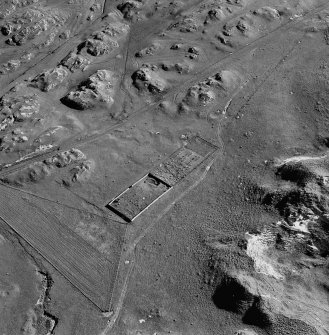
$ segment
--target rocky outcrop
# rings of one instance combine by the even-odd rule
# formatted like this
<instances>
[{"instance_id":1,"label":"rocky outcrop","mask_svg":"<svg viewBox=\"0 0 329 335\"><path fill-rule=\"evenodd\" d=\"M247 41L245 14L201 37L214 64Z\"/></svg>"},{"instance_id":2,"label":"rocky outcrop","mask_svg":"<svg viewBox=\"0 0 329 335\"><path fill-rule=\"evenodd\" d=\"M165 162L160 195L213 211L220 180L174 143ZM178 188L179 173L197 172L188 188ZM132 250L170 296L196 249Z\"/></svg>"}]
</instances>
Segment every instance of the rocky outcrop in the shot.
<instances>
[{"instance_id":1,"label":"rocky outcrop","mask_svg":"<svg viewBox=\"0 0 329 335\"><path fill-rule=\"evenodd\" d=\"M214 278L217 278L213 298L214 303L220 308L239 313L244 323L264 328L269 334L285 334L324 335L329 327L329 320L327 316L328 287L327 282L327 267L329 256L329 196L328 189L329 161L326 154L315 156L300 156L277 161L274 167L277 177L273 184L267 182L265 186L251 187L247 197L277 212L281 219L274 224L269 224L260 230L246 233L243 239L244 243L230 241L228 245L218 237L209 244L215 250L216 265L212 267L219 269ZM230 248L230 263L226 261L223 252ZM252 261L252 266L242 265Z\"/></svg>"}]
</instances>

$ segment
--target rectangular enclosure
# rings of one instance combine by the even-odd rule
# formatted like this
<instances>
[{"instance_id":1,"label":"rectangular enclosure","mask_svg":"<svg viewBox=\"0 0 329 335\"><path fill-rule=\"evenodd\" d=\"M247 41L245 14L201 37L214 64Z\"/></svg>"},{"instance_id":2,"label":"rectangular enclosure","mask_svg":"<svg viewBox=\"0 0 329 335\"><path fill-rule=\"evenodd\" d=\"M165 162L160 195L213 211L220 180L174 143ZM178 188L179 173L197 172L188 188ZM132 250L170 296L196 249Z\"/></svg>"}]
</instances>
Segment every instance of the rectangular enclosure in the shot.
<instances>
[{"instance_id":1,"label":"rectangular enclosure","mask_svg":"<svg viewBox=\"0 0 329 335\"><path fill-rule=\"evenodd\" d=\"M170 186L156 177L148 174L131 186L118 196L111 201L106 207L110 209L125 220L129 222L131 221L147 208L161 196L170 189Z\"/></svg>"},{"instance_id":2,"label":"rectangular enclosure","mask_svg":"<svg viewBox=\"0 0 329 335\"><path fill-rule=\"evenodd\" d=\"M200 137L196 136L188 140L186 145L175 152L158 166L153 169L145 176L112 200L106 207L128 222L130 222L143 212L172 187L185 177L195 168L203 162L211 153L215 152L218 148Z\"/></svg>"},{"instance_id":3,"label":"rectangular enclosure","mask_svg":"<svg viewBox=\"0 0 329 335\"><path fill-rule=\"evenodd\" d=\"M218 147L200 137L201 136L194 136L193 138L189 139L185 148L189 149L200 155L204 157L204 158L218 149Z\"/></svg>"},{"instance_id":4,"label":"rectangular enclosure","mask_svg":"<svg viewBox=\"0 0 329 335\"><path fill-rule=\"evenodd\" d=\"M191 172L195 168L210 154L217 150L217 147L211 144L197 135L188 141L187 145L181 148L172 154L168 159L163 162L157 167L152 170L151 174L155 176L171 186L173 186L181 180Z\"/></svg>"},{"instance_id":5,"label":"rectangular enclosure","mask_svg":"<svg viewBox=\"0 0 329 335\"><path fill-rule=\"evenodd\" d=\"M191 150L184 147L174 153L174 154L151 171L151 174L156 177L168 184L168 185L173 186L186 176L190 172L203 161L203 157Z\"/></svg>"}]
</instances>

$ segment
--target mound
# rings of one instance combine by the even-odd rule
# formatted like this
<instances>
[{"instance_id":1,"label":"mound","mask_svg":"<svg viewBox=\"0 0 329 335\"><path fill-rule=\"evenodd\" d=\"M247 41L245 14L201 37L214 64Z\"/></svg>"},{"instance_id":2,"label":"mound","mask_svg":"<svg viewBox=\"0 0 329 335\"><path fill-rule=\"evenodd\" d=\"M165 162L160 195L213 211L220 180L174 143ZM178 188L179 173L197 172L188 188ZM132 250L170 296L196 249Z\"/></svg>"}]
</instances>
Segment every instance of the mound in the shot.
<instances>
[{"instance_id":1,"label":"mound","mask_svg":"<svg viewBox=\"0 0 329 335\"><path fill-rule=\"evenodd\" d=\"M129 30L129 26L119 21L118 15L111 13L106 16L106 19L111 19L111 22L102 27L100 30L94 31L88 39L80 44L77 48L77 53L80 54L84 52L92 56L97 57L109 54L110 53L119 47L119 40L127 35Z\"/></svg>"},{"instance_id":2,"label":"mound","mask_svg":"<svg viewBox=\"0 0 329 335\"><path fill-rule=\"evenodd\" d=\"M69 166L72 164L77 163L76 167L72 168L71 174L72 176L71 180L74 182L78 180L80 176L82 180L86 175L83 170L90 170L91 162L85 160L85 156L80 150L72 148L70 150L59 153L49 158L42 161L36 162L17 172L2 179L2 181L8 184L19 186L29 183L35 183L39 182L54 173L57 169L61 169Z\"/></svg>"},{"instance_id":3,"label":"mound","mask_svg":"<svg viewBox=\"0 0 329 335\"><path fill-rule=\"evenodd\" d=\"M138 90L143 91L147 91L151 93L160 93L164 91L168 86L166 80L161 77L157 69L157 68L145 65L133 73L132 76L133 84Z\"/></svg>"},{"instance_id":4,"label":"mound","mask_svg":"<svg viewBox=\"0 0 329 335\"><path fill-rule=\"evenodd\" d=\"M38 88L42 91L47 92L55 88L59 85L64 82L64 80L68 77L69 73L69 71L64 67L60 65L53 69L48 71L44 72L33 79L31 83L32 85L33 86Z\"/></svg>"},{"instance_id":5,"label":"mound","mask_svg":"<svg viewBox=\"0 0 329 335\"><path fill-rule=\"evenodd\" d=\"M19 9L33 4L36 4L40 1L38 0L13 0L11 1L3 1L0 5L0 19L3 19L9 16Z\"/></svg>"},{"instance_id":6,"label":"mound","mask_svg":"<svg viewBox=\"0 0 329 335\"><path fill-rule=\"evenodd\" d=\"M169 26L168 29L168 30L177 29L181 32L186 33L197 32L202 26L203 25L201 21L193 15L187 15L178 22Z\"/></svg>"},{"instance_id":7,"label":"mound","mask_svg":"<svg viewBox=\"0 0 329 335\"><path fill-rule=\"evenodd\" d=\"M14 58L0 65L0 74L5 74L13 72L20 68L22 66L30 61L34 55L32 52L29 52L25 53L18 58Z\"/></svg>"},{"instance_id":8,"label":"mound","mask_svg":"<svg viewBox=\"0 0 329 335\"><path fill-rule=\"evenodd\" d=\"M104 34L110 37L118 39L125 37L128 32L130 28L130 26L122 22L121 23L115 13L109 13L107 17L111 22L105 25L105 26L100 32L102 34ZM95 32L93 36L97 35L99 32Z\"/></svg>"},{"instance_id":9,"label":"mound","mask_svg":"<svg viewBox=\"0 0 329 335\"><path fill-rule=\"evenodd\" d=\"M1 31L4 35L9 37L6 41L7 44L14 46L19 46L24 44L30 40L39 39L39 45L48 45L54 40L54 32L58 32L59 28L63 26L69 17L68 13L61 11L50 6L33 6L21 12L19 11L4 23L5 24L1 27ZM38 37L42 34L43 38Z\"/></svg>"},{"instance_id":10,"label":"mound","mask_svg":"<svg viewBox=\"0 0 329 335\"><path fill-rule=\"evenodd\" d=\"M224 19L225 18L225 14L223 10L224 9L218 8L214 8L210 10L209 10L207 14L206 21L205 19L205 24L208 24L210 20L211 21L219 21Z\"/></svg>"},{"instance_id":11,"label":"mound","mask_svg":"<svg viewBox=\"0 0 329 335\"><path fill-rule=\"evenodd\" d=\"M181 105L185 105L191 107L200 107L209 105L222 96L224 96L236 89L241 82L241 78L237 72L229 70L224 70L217 73L200 82L193 86L188 89L186 94L182 101Z\"/></svg>"},{"instance_id":12,"label":"mound","mask_svg":"<svg viewBox=\"0 0 329 335\"><path fill-rule=\"evenodd\" d=\"M141 3L137 1L127 1L118 5L117 8L123 15L124 18L128 20L132 20L136 18L136 16L138 16L139 9L141 5Z\"/></svg>"},{"instance_id":13,"label":"mound","mask_svg":"<svg viewBox=\"0 0 329 335\"><path fill-rule=\"evenodd\" d=\"M199 83L199 85L203 86L207 86L221 89L227 91L231 91L235 89L239 85L241 81L241 77L240 76L236 71L232 70L223 70L209 77L205 80Z\"/></svg>"},{"instance_id":14,"label":"mound","mask_svg":"<svg viewBox=\"0 0 329 335\"><path fill-rule=\"evenodd\" d=\"M85 160L87 161L83 161L78 164L70 170L70 176L71 174L70 180L73 182L78 182L76 181L82 182L88 179L91 175L92 171L93 171L95 166L95 162L90 160Z\"/></svg>"},{"instance_id":15,"label":"mound","mask_svg":"<svg viewBox=\"0 0 329 335\"><path fill-rule=\"evenodd\" d=\"M230 70L223 70L215 75L214 78L219 82L223 89L227 90L231 90L236 88L240 82L242 80L241 79L239 75L236 71Z\"/></svg>"},{"instance_id":16,"label":"mound","mask_svg":"<svg viewBox=\"0 0 329 335\"><path fill-rule=\"evenodd\" d=\"M99 70L91 76L85 81L80 84L77 90L69 92L66 96L61 99L62 102L69 107L74 109L83 110L91 108L98 103L102 103L108 106L112 105L113 102L114 88L113 86L116 80L112 71L106 70Z\"/></svg>"},{"instance_id":17,"label":"mound","mask_svg":"<svg viewBox=\"0 0 329 335\"><path fill-rule=\"evenodd\" d=\"M19 143L23 143L28 141L28 137L25 134L21 129L16 129L9 133L8 133L4 136L0 138L0 151L4 151L7 152L12 151L15 146Z\"/></svg>"},{"instance_id":18,"label":"mound","mask_svg":"<svg viewBox=\"0 0 329 335\"><path fill-rule=\"evenodd\" d=\"M188 89L188 90L185 98L184 101L187 105L196 107L197 106L202 105L206 105L214 101L216 96L215 95L214 91L205 85L195 85Z\"/></svg>"},{"instance_id":19,"label":"mound","mask_svg":"<svg viewBox=\"0 0 329 335\"><path fill-rule=\"evenodd\" d=\"M90 60L87 58L81 55L72 52L66 56L61 62L60 64L63 66L64 66L70 70L72 72L74 72L78 70L85 70L88 65L90 64Z\"/></svg>"},{"instance_id":20,"label":"mound","mask_svg":"<svg viewBox=\"0 0 329 335\"><path fill-rule=\"evenodd\" d=\"M190 63L186 62L176 63L164 62L160 64L161 69L165 71L172 71L176 72L180 74L187 74L191 71L192 67L192 66Z\"/></svg>"},{"instance_id":21,"label":"mound","mask_svg":"<svg viewBox=\"0 0 329 335\"><path fill-rule=\"evenodd\" d=\"M1 65L0 74L4 74L15 71L16 70L21 66L21 61L18 59L12 59L14 60L9 60L9 61Z\"/></svg>"},{"instance_id":22,"label":"mound","mask_svg":"<svg viewBox=\"0 0 329 335\"><path fill-rule=\"evenodd\" d=\"M108 38L105 40L103 40L91 38L81 44L78 48L80 50L85 49L87 53L91 55L96 57L101 56L107 54L111 52L115 49L119 47L118 43L115 41Z\"/></svg>"},{"instance_id":23,"label":"mound","mask_svg":"<svg viewBox=\"0 0 329 335\"><path fill-rule=\"evenodd\" d=\"M264 18L271 21L274 20L276 20L280 18L280 15L277 9L270 7L267 6L259 8L253 12L253 14Z\"/></svg>"},{"instance_id":24,"label":"mound","mask_svg":"<svg viewBox=\"0 0 329 335\"><path fill-rule=\"evenodd\" d=\"M142 49L135 54L135 56L139 58L152 55L157 51L160 49L161 45L158 43L152 43L152 45L148 47Z\"/></svg>"},{"instance_id":25,"label":"mound","mask_svg":"<svg viewBox=\"0 0 329 335\"><path fill-rule=\"evenodd\" d=\"M251 33L254 28L253 21L247 16L243 16L245 17L239 18L241 19L237 22L236 27L237 30L244 35L248 35L248 33Z\"/></svg>"},{"instance_id":26,"label":"mound","mask_svg":"<svg viewBox=\"0 0 329 335\"><path fill-rule=\"evenodd\" d=\"M37 95L33 94L25 95L16 95L15 91L11 91L1 98L0 105L0 132L17 122L21 122L32 117L35 114L39 112L40 107L40 103Z\"/></svg>"}]
</instances>

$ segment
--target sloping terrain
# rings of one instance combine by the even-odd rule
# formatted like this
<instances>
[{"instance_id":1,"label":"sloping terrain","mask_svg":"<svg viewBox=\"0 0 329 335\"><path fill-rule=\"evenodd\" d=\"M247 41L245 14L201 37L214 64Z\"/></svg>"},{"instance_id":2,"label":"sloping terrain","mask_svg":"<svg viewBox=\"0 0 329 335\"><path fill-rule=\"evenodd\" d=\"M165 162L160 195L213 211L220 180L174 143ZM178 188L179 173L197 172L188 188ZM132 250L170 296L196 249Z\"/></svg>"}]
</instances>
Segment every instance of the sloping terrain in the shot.
<instances>
[{"instance_id":1,"label":"sloping terrain","mask_svg":"<svg viewBox=\"0 0 329 335\"><path fill-rule=\"evenodd\" d=\"M0 333L8 335L106 335L169 334L214 335L326 335L329 331L329 262L329 172L328 93L329 3L323 0L188 0L184 1L144 0L3 0L0 4L0 246Z\"/></svg>"}]
</instances>

